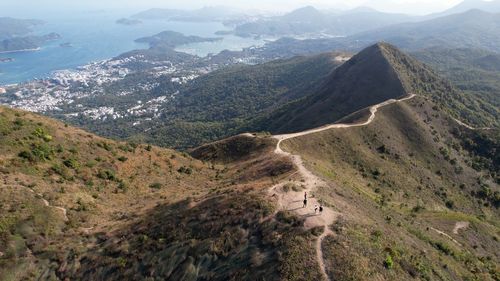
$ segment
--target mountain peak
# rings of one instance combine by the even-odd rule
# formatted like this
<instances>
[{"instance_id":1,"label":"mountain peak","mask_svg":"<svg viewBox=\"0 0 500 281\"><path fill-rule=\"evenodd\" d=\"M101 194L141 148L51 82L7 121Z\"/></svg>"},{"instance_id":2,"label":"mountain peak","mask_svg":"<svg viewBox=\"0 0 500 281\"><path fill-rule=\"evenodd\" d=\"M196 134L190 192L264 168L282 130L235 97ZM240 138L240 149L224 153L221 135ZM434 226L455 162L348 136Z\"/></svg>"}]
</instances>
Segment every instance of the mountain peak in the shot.
<instances>
[{"instance_id":1,"label":"mountain peak","mask_svg":"<svg viewBox=\"0 0 500 281\"><path fill-rule=\"evenodd\" d=\"M334 122L347 115L372 105L391 99L399 98L408 94L412 88L407 75L410 71L405 68L418 69L422 66L415 64L413 60L393 46L384 42L380 42L364 49L341 66L325 79L322 86L318 92L284 110L276 116L270 118L271 127L266 129L277 132L291 132L315 127Z\"/></svg>"},{"instance_id":2,"label":"mountain peak","mask_svg":"<svg viewBox=\"0 0 500 281\"><path fill-rule=\"evenodd\" d=\"M323 83L316 92L303 99L280 108L265 118L261 123L261 129L275 133L289 133L318 127L336 122L344 117L376 104L392 99L398 99L411 94L415 94L429 97L436 103L453 112L463 107L462 96L446 81L425 65L386 42L379 42L364 49L335 70L323 80Z\"/></svg>"},{"instance_id":3,"label":"mountain peak","mask_svg":"<svg viewBox=\"0 0 500 281\"><path fill-rule=\"evenodd\" d=\"M498 0L487 1L481 0L465 0L453 7L443 12L436 14L440 16L461 13L475 9L483 11L483 12L496 13L500 12L500 1Z\"/></svg>"},{"instance_id":4,"label":"mountain peak","mask_svg":"<svg viewBox=\"0 0 500 281\"><path fill-rule=\"evenodd\" d=\"M319 10L312 6L306 6L292 11L284 16L285 18L289 19L293 19L300 20L309 19L320 16L324 16L323 15Z\"/></svg>"}]
</instances>

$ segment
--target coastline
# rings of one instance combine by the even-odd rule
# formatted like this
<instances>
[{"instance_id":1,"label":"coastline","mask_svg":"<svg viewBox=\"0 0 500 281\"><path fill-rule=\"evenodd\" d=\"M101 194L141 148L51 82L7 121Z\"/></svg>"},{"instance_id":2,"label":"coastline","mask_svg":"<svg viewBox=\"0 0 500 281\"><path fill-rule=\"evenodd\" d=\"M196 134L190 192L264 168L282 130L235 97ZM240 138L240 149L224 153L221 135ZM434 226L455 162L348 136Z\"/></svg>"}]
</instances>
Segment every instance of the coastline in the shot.
<instances>
[{"instance_id":1,"label":"coastline","mask_svg":"<svg viewBox=\"0 0 500 281\"><path fill-rule=\"evenodd\" d=\"M14 53L27 52L33 52L41 50L41 48L40 47L36 47L38 48L28 49L15 50L9 51L0 51L0 54Z\"/></svg>"}]
</instances>

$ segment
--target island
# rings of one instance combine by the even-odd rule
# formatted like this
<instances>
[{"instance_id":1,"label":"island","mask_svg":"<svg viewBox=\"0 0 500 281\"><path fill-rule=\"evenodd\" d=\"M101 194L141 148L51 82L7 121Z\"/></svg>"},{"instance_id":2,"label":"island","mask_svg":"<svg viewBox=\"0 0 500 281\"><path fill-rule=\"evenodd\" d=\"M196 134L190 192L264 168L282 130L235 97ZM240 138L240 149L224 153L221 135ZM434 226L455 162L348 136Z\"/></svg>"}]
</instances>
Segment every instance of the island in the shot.
<instances>
[{"instance_id":1,"label":"island","mask_svg":"<svg viewBox=\"0 0 500 281\"><path fill-rule=\"evenodd\" d=\"M74 46L69 42L65 42L67 43L61 43L59 46L63 48L71 48Z\"/></svg>"},{"instance_id":2,"label":"island","mask_svg":"<svg viewBox=\"0 0 500 281\"><path fill-rule=\"evenodd\" d=\"M0 56L0 63L8 62L12 62L15 60L12 58L1 58Z\"/></svg>"},{"instance_id":3,"label":"island","mask_svg":"<svg viewBox=\"0 0 500 281\"><path fill-rule=\"evenodd\" d=\"M196 36L187 36L181 33L172 31L164 31L153 36L140 38L135 40L136 42L141 43L148 43L151 48L174 48L178 46L187 44L205 42L214 42L222 40L224 38L218 37L212 38L208 38Z\"/></svg>"},{"instance_id":4,"label":"island","mask_svg":"<svg viewBox=\"0 0 500 281\"><path fill-rule=\"evenodd\" d=\"M40 46L44 44L49 41L60 39L62 37L56 33L52 33L48 34L39 36L35 35L22 37L17 37L6 39L0 41L0 53L8 53L30 51L36 51L40 49Z\"/></svg>"},{"instance_id":5,"label":"island","mask_svg":"<svg viewBox=\"0 0 500 281\"><path fill-rule=\"evenodd\" d=\"M122 18L116 21L117 24L132 26L133 25L137 25L142 24L142 21L137 19L132 19Z\"/></svg>"}]
</instances>

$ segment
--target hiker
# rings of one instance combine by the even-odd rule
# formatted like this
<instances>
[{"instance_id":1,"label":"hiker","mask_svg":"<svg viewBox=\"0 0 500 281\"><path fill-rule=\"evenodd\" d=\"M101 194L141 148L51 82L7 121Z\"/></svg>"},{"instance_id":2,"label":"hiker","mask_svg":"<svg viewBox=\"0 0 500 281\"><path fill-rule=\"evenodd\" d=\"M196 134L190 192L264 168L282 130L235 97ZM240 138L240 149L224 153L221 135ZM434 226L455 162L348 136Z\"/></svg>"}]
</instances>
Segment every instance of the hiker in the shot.
<instances>
[{"instance_id":1,"label":"hiker","mask_svg":"<svg viewBox=\"0 0 500 281\"><path fill-rule=\"evenodd\" d=\"M320 204L319 211L321 215L323 211L323 206L321 205Z\"/></svg>"},{"instance_id":2,"label":"hiker","mask_svg":"<svg viewBox=\"0 0 500 281\"><path fill-rule=\"evenodd\" d=\"M303 207L304 209L307 205L307 199L304 199L303 202Z\"/></svg>"},{"instance_id":3,"label":"hiker","mask_svg":"<svg viewBox=\"0 0 500 281\"><path fill-rule=\"evenodd\" d=\"M316 214L318 210L318 206L316 203L314 208L315 214Z\"/></svg>"},{"instance_id":4,"label":"hiker","mask_svg":"<svg viewBox=\"0 0 500 281\"><path fill-rule=\"evenodd\" d=\"M307 200L307 192L305 192L304 195L304 200Z\"/></svg>"}]
</instances>

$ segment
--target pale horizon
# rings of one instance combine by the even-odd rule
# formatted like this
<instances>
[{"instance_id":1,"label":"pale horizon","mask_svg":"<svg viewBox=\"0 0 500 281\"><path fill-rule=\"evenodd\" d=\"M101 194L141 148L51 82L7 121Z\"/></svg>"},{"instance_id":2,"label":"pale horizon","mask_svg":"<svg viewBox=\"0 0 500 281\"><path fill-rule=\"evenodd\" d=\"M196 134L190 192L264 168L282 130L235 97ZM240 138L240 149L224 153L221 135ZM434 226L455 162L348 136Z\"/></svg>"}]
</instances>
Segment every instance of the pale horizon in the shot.
<instances>
[{"instance_id":1,"label":"pale horizon","mask_svg":"<svg viewBox=\"0 0 500 281\"><path fill-rule=\"evenodd\" d=\"M462 0L355 0L351 1L339 0L272 0L270 1L258 0L251 3L241 0L235 0L229 5L224 5L228 1L216 0L205 1L193 0L183 1L175 0L171 1L151 0L121 0L99 1L95 0L81 1L73 1L71 2L59 0L48 0L41 4L37 1L33 0L23 0L13 1L9 0L0 2L0 16L30 17L37 16L42 17L52 13L57 13L61 11L90 11L101 10L114 11L126 13L132 13L154 8L187 9L198 9L203 7L216 6L222 6L239 9L245 11L252 11L282 13L288 12L301 7L310 6L321 9L347 10L359 7L367 7L375 9L379 11L393 13L401 13L413 15L423 15L441 12L454 6L462 2Z\"/></svg>"}]
</instances>

